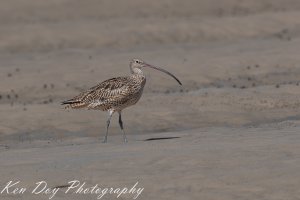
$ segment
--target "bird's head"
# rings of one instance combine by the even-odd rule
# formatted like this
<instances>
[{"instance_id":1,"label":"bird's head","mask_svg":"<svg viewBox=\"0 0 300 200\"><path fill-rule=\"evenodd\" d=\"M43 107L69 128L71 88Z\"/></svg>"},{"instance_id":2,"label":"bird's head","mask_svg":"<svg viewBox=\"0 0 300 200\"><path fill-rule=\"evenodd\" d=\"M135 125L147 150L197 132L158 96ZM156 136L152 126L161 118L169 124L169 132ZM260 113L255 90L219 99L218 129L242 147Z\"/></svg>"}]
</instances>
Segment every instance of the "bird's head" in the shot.
<instances>
[{"instance_id":1,"label":"bird's head","mask_svg":"<svg viewBox=\"0 0 300 200\"><path fill-rule=\"evenodd\" d=\"M148 67L165 73L173 78L174 78L181 86L182 84L177 77L176 77L171 73L166 70L156 66L151 65L139 59L132 59L130 62L130 66L132 73L138 72L142 73L141 68L146 67Z\"/></svg>"},{"instance_id":2,"label":"bird's head","mask_svg":"<svg viewBox=\"0 0 300 200\"><path fill-rule=\"evenodd\" d=\"M132 59L130 62L130 66L132 69L136 68L141 69L143 66L144 61L143 61L139 59Z\"/></svg>"}]
</instances>

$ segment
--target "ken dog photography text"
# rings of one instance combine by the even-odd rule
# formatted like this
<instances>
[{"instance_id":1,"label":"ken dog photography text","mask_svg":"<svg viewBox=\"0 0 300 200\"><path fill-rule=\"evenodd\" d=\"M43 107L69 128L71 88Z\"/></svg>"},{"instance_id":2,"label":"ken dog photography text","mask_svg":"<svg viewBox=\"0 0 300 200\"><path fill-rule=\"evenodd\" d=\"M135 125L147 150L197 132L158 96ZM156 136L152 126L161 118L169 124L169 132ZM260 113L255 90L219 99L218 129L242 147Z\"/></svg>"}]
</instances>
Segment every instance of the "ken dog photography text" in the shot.
<instances>
[{"instance_id":1,"label":"ken dog photography text","mask_svg":"<svg viewBox=\"0 0 300 200\"><path fill-rule=\"evenodd\" d=\"M53 187L49 187L49 185L46 181L42 180L43 181L37 181L33 186L29 187L24 186L21 181L9 181L0 187L1 191L0 195L25 195L26 193L30 193L36 195L42 195L47 196L48 199L53 199L60 192L67 194L78 195L94 195L96 199L100 199L106 195L110 195L113 197L118 198L122 196L128 196L126 197L132 196L132 199L136 199L140 196L144 189L144 188L138 186L139 182L137 182L128 187L124 186L125 187L100 187L99 184L89 185L85 182L82 182L78 180L72 180L67 182L67 184Z\"/></svg>"}]
</instances>

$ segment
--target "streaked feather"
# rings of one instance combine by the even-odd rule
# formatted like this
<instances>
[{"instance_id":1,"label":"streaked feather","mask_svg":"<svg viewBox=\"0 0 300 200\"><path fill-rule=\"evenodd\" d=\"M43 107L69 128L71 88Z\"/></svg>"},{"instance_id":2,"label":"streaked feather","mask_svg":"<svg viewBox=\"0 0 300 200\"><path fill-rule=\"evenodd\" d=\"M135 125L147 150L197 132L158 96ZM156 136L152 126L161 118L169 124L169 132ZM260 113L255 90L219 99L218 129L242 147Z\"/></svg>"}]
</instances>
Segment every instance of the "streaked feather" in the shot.
<instances>
[{"instance_id":1,"label":"streaked feather","mask_svg":"<svg viewBox=\"0 0 300 200\"><path fill-rule=\"evenodd\" d=\"M71 99L66 101L62 102L63 105L67 105L66 108L71 108L76 109L81 108L94 109L107 110L112 108L116 110L122 109L127 106L135 104L139 99L142 93L143 88L145 84L145 77L141 76L131 75L133 76L123 77L111 78L83 92Z\"/></svg>"}]
</instances>

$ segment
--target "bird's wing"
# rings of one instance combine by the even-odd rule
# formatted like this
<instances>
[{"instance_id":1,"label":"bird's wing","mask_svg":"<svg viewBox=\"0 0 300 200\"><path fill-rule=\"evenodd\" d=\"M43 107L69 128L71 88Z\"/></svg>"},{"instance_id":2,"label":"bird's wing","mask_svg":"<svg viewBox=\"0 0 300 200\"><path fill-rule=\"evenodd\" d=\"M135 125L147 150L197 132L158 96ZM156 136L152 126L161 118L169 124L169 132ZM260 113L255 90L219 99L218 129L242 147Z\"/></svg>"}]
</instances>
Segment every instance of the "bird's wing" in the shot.
<instances>
[{"instance_id":1,"label":"bird's wing","mask_svg":"<svg viewBox=\"0 0 300 200\"><path fill-rule=\"evenodd\" d=\"M89 89L88 91L95 91L100 90L104 92L109 92L118 89L120 89L125 86L128 85L129 81L129 77L115 77L117 78L112 78L100 83L97 85Z\"/></svg>"},{"instance_id":2,"label":"bird's wing","mask_svg":"<svg viewBox=\"0 0 300 200\"><path fill-rule=\"evenodd\" d=\"M129 77L119 77L115 78L109 79L83 92L71 99L66 101L62 102L62 104L67 104L71 105L72 108L77 108L84 107L89 104L94 103L98 103L105 102L106 100L114 98L115 100L119 99L119 100L127 94L129 90L129 86L128 85L130 82Z\"/></svg>"}]
</instances>

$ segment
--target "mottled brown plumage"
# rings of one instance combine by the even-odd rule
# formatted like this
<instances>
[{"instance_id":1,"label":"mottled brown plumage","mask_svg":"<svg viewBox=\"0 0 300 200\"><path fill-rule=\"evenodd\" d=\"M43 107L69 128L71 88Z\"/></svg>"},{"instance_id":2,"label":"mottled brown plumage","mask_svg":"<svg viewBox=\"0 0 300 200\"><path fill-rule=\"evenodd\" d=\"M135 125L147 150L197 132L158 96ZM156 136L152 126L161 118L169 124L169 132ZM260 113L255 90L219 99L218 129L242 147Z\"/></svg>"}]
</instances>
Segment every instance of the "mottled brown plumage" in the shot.
<instances>
[{"instance_id":1,"label":"mottled brown plumage","mask_svg":"<svg viewBox=\"0 0 300 200\"><path fill-rule=\"evenodd\" d=\"M141 75L131 75L133 76L112 78L101 83L80 94L72 99L64 102L68 104L67 108L68 107L75 109L80 108L94 109L98 109L104 111L112 110L116 111L120 111L125 108L136 103L140 98L146 81L145 76Z\"/></svg>"},{"instance_id":2,"label":"mottled brown plumage","mask_svg":"<svg viewBox=\"0 0 300 200\"><path fill-rule=\"evenodd\" d=\"M174 75L169 72L165 70L148 64L142 61L137 59L133 59L130 63L130 67L131 75L124 77L118 77L109 79L93 87L88 90L83 92L71 99L61 103L67 108L80 109L78 108L95 109L109 112L109 116L107 122L107 127L104 142L107 142L108 129L110 122L111 117L114 112L119 112L119 122L122 132L123 132L124 142L127 142L126 136L123 127L123 123L121 117L121 111L127 107L136 104L142 95L144 86L146 82L146 78L141 69L143 67L148 67L156 69L161 71L171 76L181 85L181 83Z\"/></svg>"}]
</instances>

